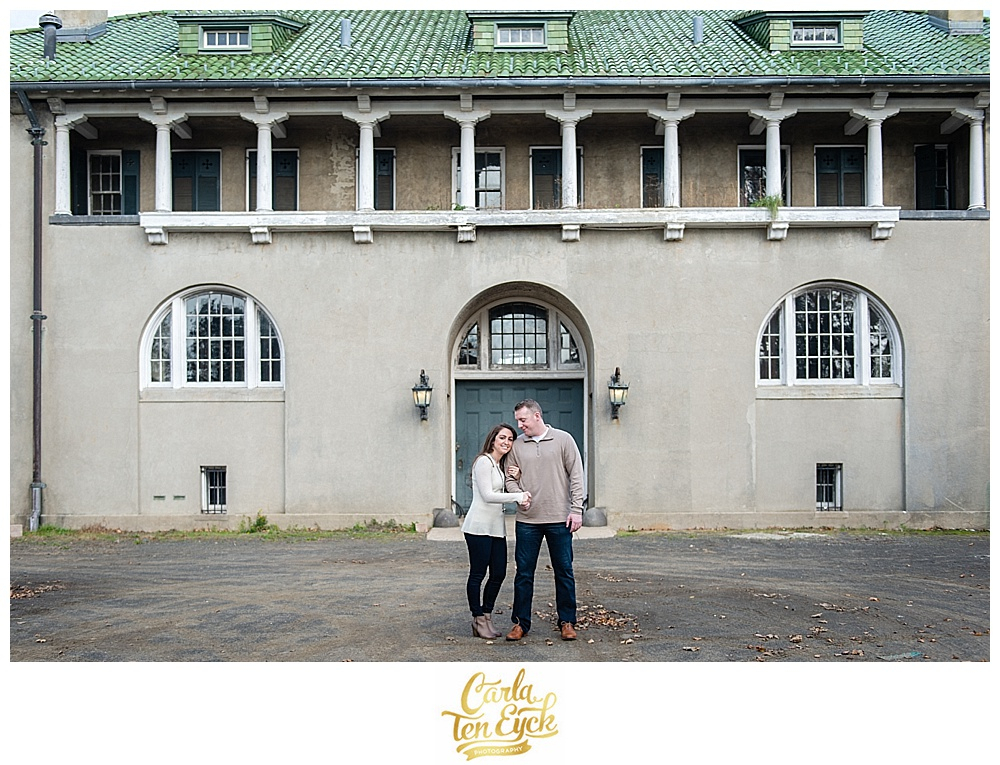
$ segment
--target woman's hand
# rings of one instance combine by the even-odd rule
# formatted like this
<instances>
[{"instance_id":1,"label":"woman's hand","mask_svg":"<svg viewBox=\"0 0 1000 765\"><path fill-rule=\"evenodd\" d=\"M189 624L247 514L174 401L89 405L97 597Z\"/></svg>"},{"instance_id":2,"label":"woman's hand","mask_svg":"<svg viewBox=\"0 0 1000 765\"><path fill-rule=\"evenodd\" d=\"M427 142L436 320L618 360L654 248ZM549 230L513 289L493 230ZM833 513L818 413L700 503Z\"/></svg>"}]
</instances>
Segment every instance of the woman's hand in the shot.
<instances>
[{"instance_id":1,"label":"woman's hand","mask_svg":"<svg viewBox=\"0 0 1000 765\"><path fill-rule=\"evenodd\" d=\"M531 502L531 496L530 492L524 492L524 500L518 505L524 510L529 509Z\"/></svg>"},{"instance_id":2,"label":"woman's hand","mask_svg":"<svg viewBox=\"0 0 1000 765\"><path fill-rule=\"evenodd\" d=\"M513 478L514 480L518 480L520 476L521 472L519 466L515 465L510 465L507 469L507 473L509 477Z\"/></svg>"}]
</instances>

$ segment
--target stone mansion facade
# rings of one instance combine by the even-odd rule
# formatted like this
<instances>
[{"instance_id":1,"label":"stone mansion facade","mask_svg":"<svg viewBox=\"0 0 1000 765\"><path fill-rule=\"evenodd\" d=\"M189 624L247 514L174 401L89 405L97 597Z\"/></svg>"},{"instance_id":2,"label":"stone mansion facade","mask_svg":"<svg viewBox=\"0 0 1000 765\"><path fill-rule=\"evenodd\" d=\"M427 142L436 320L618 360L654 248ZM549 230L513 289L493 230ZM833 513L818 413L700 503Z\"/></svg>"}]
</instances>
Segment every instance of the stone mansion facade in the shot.
<instances>
[{"instance_id":1,"label":"stone mansion facade","mask_svg":"<svg viewBox=\"0 0 1000 765\"><path fill-rule=\"evenodd\" d=\"M373 519L432 525L441 513L463 513L470 500L469 469L487 431L526 396L541 401L547 422L572 432L586 461L589 522L636 529L807 527L989 528L989 19L965 11L288 11L147 12L115 17L95 11L59 11L10 36L11 524L146 529L236 527L259 512L280 526L338 528Z\"/></svg>"}]
</instances>

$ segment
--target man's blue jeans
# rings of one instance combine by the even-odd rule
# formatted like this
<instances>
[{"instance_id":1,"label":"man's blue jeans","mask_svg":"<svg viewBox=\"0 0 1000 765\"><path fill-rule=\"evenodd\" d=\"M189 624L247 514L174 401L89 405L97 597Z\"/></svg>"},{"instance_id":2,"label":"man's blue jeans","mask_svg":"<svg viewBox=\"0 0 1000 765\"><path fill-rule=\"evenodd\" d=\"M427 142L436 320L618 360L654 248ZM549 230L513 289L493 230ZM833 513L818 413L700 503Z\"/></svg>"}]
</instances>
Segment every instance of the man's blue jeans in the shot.
<instances>
[{"instance_id":1,"label":"man's blue jeans","mask_svg":"<svg viewBox=\"0 0 1000 765\"><path fill-rule=\"evenodd\" d=\"M515 554L516 572L514 584L514 600L511 621L520 625L526 634L529 630L531 622L534 576L543 537L546 541L555 577L556 600L559 625L565 622L576 623L576 607L575 584L572 563L572 533L565 523L553 523L535 524L517 522L515 526Z\"/></svg>"}]
</instances>

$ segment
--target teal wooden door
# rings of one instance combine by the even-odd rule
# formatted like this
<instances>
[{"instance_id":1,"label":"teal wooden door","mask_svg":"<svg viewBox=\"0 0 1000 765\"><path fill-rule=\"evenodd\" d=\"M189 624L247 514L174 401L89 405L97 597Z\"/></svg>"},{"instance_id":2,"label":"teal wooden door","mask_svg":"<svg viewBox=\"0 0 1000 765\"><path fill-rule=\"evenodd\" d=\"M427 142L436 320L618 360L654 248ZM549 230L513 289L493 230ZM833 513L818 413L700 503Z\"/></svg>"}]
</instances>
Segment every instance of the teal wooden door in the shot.
<instances>
[{"instance_id":1,"label":"teal wooden door","mask_svg":"<svg viewBox=\"0 0 1000 765\"><path fill-rule=\"evenodd\" d=\"M513 408L516 403L530 397L539 402L546 423L572 434L582 455L584 432L583 380L515 381L457 380L455 394L456 440L456 479L455 498L464 513L469 508L472 499L471 466L489 431L494 425L503 422L513 426L516 434L521 435L514 420Z\"/></svg>"}]
</instances>

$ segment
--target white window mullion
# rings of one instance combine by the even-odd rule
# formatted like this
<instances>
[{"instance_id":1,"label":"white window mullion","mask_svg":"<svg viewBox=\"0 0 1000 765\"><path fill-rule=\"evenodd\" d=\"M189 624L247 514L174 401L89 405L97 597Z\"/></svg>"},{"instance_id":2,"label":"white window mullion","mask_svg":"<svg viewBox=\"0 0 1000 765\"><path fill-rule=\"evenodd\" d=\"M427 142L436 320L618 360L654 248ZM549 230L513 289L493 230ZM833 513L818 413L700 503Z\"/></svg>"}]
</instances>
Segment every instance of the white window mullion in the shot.
<instances>
[{"instance_id":1,"label":"white window mullion","mask_svg":"<svg viewBox=\"0 0 1000 765\"><path fill-rule=\"evenodd\" d=\"M783 345L782 350L783 376L783 382L790 386L797 385L796 369L796 340L795 313L794 296L790 295L785 298L783 310L783 331L782 335Z\"/></svg>"},{"instance_id":2,"label":"white window mullion","mask_svg":"<svg viewBox=\"0 0 1000 765\"><path fill-rule=\"evenodd\" d=\"M184 386L186 379L187 360L186 349L187 342L186 329L186 315L183 298L175 297L172 302L171 309L171 382L173 388L180 388Z\"/></svg>"},{"instance_id":3,"label":"white window mullion","mask_svg":"<svg viewBox=\"0 0 1000 765\"><path fill-rule=\"evenodd\" d=\"M257 310L255 301L248 296L246 300L245 335L244 343L245 367L245 381L248 388L252 389L257 387L259 378L260 362L260 347Z\"/></svg>"},{"instance_id":4,"label":"white window mullion","mask_svg":"<svg viewBox=\"0 0 1000 765\"><path fill-rule=\"evenodd\" d=\"M867 386L871 384L870 337L870 320L866 293L857 292L856 309L857 313L856 320L856 345L855 350L856 380L862 385Z\"/></svg>"}]
</instances>

